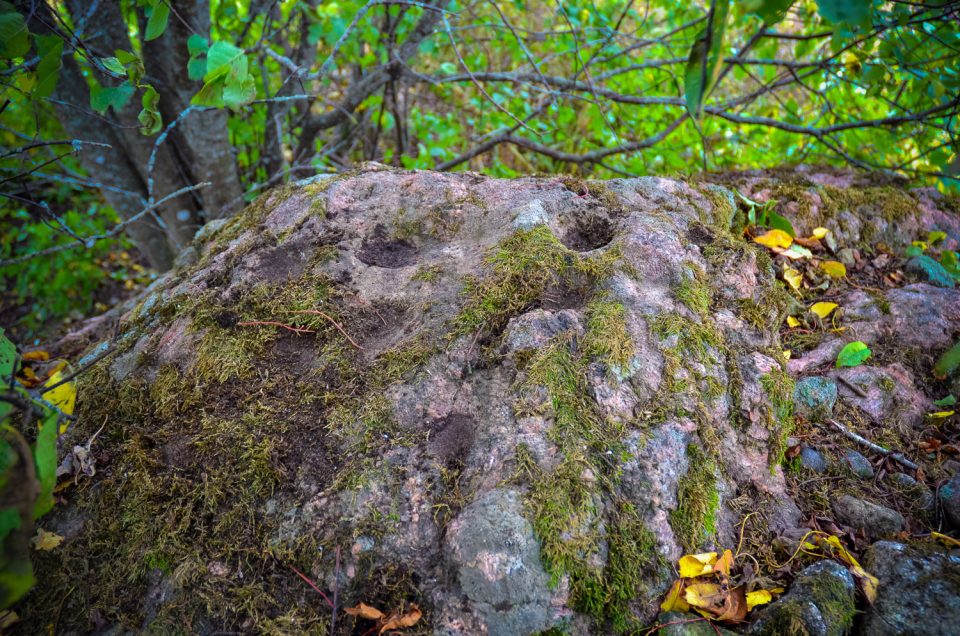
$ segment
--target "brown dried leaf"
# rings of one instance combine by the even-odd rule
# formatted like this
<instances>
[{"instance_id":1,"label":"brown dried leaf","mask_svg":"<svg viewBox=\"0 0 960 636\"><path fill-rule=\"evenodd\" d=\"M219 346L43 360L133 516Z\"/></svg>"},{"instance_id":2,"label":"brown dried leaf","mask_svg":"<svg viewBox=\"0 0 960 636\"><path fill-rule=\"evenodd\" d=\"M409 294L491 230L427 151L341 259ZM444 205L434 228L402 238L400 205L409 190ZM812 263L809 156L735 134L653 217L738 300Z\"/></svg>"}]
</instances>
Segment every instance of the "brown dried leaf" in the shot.
<instances>
[{"instance_id":1,"label":"brown dried leaf","mask_svg":"<svg viewBox=\"0 0 960 636\"><path fill-rule=\"evenodd\" d=\"M379 620L384 618L385 616L380 610L361 602L355 607L349 608L345 608L345 612L350 615L357 616L370 620Z\"/></svg>"},{"instance_id":2,"label":"brown dried leaf","mask_svg":"<svg viewBox=\"0 0 960 636\"><path fill-rule=\"evenodd\" d=\"M401 615L394 613L389 616L379 629L379 635L387 631L395 630L413 626L421 619L422 613L416 604L411 603L407 612Z\"/></svg>"}]
</instances>

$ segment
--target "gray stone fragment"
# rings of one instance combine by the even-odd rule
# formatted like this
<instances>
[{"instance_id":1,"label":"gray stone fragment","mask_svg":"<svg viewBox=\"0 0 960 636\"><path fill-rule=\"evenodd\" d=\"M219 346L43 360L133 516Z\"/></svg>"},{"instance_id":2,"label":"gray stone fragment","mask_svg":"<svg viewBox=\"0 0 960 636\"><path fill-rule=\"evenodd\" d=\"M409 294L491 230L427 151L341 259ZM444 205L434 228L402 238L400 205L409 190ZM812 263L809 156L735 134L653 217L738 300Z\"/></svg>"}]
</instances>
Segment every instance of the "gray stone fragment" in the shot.
<instances>
[{"instance_id":1,"label":"gray stone fragment","mask_svg":"<svg viewBox=\"0 0 960 636\"><path fill-rule=\"evenodd\" d=\"M911 258L908 262L906 268L907 272L911 273L918 277L924 282L928 282L939 287L948 288L952 288L956 285L949 272L938 262L929 256L925 255L922 255Z\"/></svg>"},{"instance_id":2,"label":"gray stone fragment","mask_svg":"<svg viewBox=\"0 0 960 636\"><path fill-rule=\"evenodd\" d=\"M830 378L817 376L804 378L796 383L794 391L795 413L808 420L815 421L821 421L829 417L832 413L837 400L838 390L836 382Z\"/></svg>"},{"instance_id":3,"label":"gray stone fragment","mask_svg":"<svg viewBox=\"0 0 960 636\"><path fill-rule=\"evenodd\" d=\"M864 479L872 479L874 476L874 470L868 459L860 453L854 450L849 450L844 453L843 458L844 462L854 474Z\"/></svg>"},{"instance_id":4,"label":"gray stone fragment","mask_svg":"<svg viewBox=\"0 0 960 636\"><path fill-rule=\"evenodd\" d=\"M529 522L523 517L521 497L516 491L497 489L488 492L466 507L450 525L447 537L447 555L456 571L463 593L471 603L474 613L485 623L489 634L526 635L548 628L550 597L549 578L541 563L538 543Z\"/></svg>"},{"instance_id":5,"label":"gray stone fragment","mask_svg":"<svg viewBox=\"0 0 960 636\"><path fill-rule=\"evenodd\" d=\"M833 510L839 522L856 529L864 529L870 537L878 537L903 531L906 522L900 513L885 507L846 494L833 503Z\"/></svg>"},{"instance_id":6,"label":"gray stone fragment","mask_svg":"<svg viewBox=\"0 0 960 636\"><path fill-rule=\"evenodd\" d=\"M735 633L731 631L705 620L696 620L696 615L688 613L670 612L660 614L657 619L656 624L665 626L656 631L656 636L715 636L719 634L723 636L734 636Z\"/></svg>"},{"instance_id":7,"label":"gray stone fragment","mask_svg":"<svg viewBox=\"0 0 960 636\"><path fill-rule=\"evenodd\" d=\"M960 474L955 474L940 487L939 492L939 500L943 510L946 520L955 528L960 529Z\"/></svg>"},{"instance_id":8,"label":"gray stone fragment","mask_svg":"<svg viewBox=\"0 0 960 636\"><path fill-rule=\"evenodd\" d=\"M763 635L804 634L810 636L841 636L847 633L852 625L855 612L855 582L848 569L834 561L820 561L806 568L797 575L790 587L788 593L767 607L759 611L757 619L746 632L752 635Z\"/></svg>"},{"instance_id":9,"label":"gray stone fragment","mask_svg":"<svg viewBox=\"0 0 960 636\"><path fill-rule=\"evenodd\" d=\"M809 470L820 473L825 472L828 467L828 462L824 455L817 450L808 446L804 446L801 450L799 457L802 465Z\"/></svg>"},{"instance_id":10,"label":"gray stone fragment","mask_svg":"<svg viewBox=\"0 0 960 636\"><path fill-rule=\"evenodd\" d=\"M527 204L515 210L512 223L515 228L520 229L530 229L538 225L547 224L549 220L549 216L540 199L535 199Z\"/></svg>"},{"instance_id":11,"label":"gray stone fragment","mask_svg":"<svg viewBox=\"0 0 960 636\"><path fill-rule=\"evenodd\" d=\"M960 627L960 557L943 552L920 551L896 542L882 541L870 546L861 562L864 568L879 579L878 598L874 604L866 608L861 633L873 636L910 635L923 636L945 636L957 634Z\"/></svg>"}]
</instances>

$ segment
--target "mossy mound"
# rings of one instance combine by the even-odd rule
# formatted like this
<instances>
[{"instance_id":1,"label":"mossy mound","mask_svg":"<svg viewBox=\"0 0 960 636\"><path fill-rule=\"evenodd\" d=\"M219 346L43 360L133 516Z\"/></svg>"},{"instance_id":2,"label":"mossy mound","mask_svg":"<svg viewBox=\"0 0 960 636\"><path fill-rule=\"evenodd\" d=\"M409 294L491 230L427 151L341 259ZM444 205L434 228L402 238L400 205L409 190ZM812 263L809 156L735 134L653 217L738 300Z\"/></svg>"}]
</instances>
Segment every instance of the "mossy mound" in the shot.
<instances>
[{"instance_id":1,"label":"mossy mound","mask_svg":"<svg viewBox=\"0 0 960 636\"><path fill-rule=\"evenodd\" d=\"M63 449L83 443L102 427L93 445L97 474L60 490L61 504L46 524L67 538L57 552L37 555L40 583L19 611L28 627L82 632L113 627L154 632L328 633L331 609L296 573L301 572L343 607L363 602L389 612L418 604L425 616L409 633L478 633L496 624L517 633L571 629L595 633L630 632L651 620L671 575L668 564L683 552L735 546L744 509L763 509L746 541L760 542L799 523L799 511L785 492L782 472L783 440L792 429L792 389L776 334L788 302L767 255L730 232L736 216L729 190L650 177L601 183L542 179L500 180L373 168L336 178L272 191L227 224L203 230L177 270L158 281L116 324L115 337L94 351L99 361L81 377L78 420L63 440ZM519 538L483 549L460 515L510 529ZM337 634L363 633L372 625L339 615Z\"/></svg>"}]
</instances>

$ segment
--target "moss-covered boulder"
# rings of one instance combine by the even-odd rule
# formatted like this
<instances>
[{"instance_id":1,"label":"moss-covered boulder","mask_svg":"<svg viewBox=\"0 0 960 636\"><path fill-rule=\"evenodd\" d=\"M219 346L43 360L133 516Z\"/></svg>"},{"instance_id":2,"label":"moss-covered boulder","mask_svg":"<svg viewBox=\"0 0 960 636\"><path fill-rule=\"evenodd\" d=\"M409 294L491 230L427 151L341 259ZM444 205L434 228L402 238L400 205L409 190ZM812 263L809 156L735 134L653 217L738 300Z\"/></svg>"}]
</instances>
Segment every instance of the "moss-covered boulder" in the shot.
<instances>
[{"instance_id":1,"label":"moss-covered boulder","mask_svg":"<svg viewBox=\"0 0 960 636\"><path fill-rule=\"evenodd\" d=\"M409 633L623 633L654 622L660 597L673 579L671 563L683 553L737 545L746 513L761 510L743 529L745 545L762 545L800 525L801 513L787 490L781 468L793 424L793 386L777 335L789 302L766 251L741 239L731 190L706 183L641 177L600 183L567 178L496 180L473 175L370 169L271 191L227 223L202 231L178 266L110 322L110 337L90 353L91 368L81 376L77 422L62 439L63 449L82 444L102 428L93 446L95 473L66 488L48 526L66 537L56 553L38 555L39 585L19 611L27 627L42 628L56 609L58 631L143 630L161 633L327 633L332 609L302 578L326 592L338 609L363 602L389 612L417 605L424 616ZM336 633L363 633L373 625L339 613Z\"/></svg>"}]
</instances>

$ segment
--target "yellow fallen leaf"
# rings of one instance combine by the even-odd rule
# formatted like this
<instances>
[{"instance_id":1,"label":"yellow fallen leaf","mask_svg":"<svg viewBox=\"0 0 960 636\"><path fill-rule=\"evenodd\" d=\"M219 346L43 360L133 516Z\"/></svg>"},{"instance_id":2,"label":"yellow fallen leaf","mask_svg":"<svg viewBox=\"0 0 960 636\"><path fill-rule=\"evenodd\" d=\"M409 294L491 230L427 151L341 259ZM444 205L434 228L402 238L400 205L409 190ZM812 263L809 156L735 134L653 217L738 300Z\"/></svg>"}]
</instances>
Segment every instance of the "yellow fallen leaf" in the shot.
<instances>
[{"instance_id":1,"label":"yellow fallen leaf","mask_svg":"<svg viewBox=\"0 0 960 636\"><path fill-rule=\"evenodd\" d=\"M687 603L691 606L699 608L709 608L715 605L720 598L721 594L721 588L719 584L703 582L705 583L695 583L688 585L685 591L684 597Z\"/></svg>"},{"instance_id":2,"label":"yellow fallen leaf","mask_svg":"<svg viewBox=\"0 0 960 636\"><path fill-rule=\"evenodd\" d=\"M680 612L686 612L691 608L683 597L683 589L684 581L678 578L671 587L660 607L665 612L677 611Z\"/></svg>"},{"instance_id":3,"label":"yellow fallen leaf","mask_svg":"<svg viewBox=\"0 0 960 636\"><path fill-rule=\"evenodd\" d=\"M730 571L733 564L733 558L732 551L727 548L713 566L713 571L728 577L730 576Z\"/></svg>"},{"instance_id":4,"label":"yellow fallen leaf","mask_svg":"<svg viewBox=\"0 0 960 636\"><path fill-rule=\"evenodd\" d=\"M20 619L17 613L11 610L0 611L0 633L11 627L20 620Z\"/></svg>"},{"instance_id":5,"label":"yellow fallen leaf","mask_svg":"<svg viewBox=\"0 0 960 636\"><path fill-rule=\"evenodd\" d=\"M753 607L770 603L773 598L772 594L769 590L761 589L746 594L746 602L748 611L753 609Z\"/></svg>"},{"instance_id":6,"label":"yellow fallen leaf","mask_svg":"<svg viewBox=\"0 0 960 636\"><path fill-rule=\"evenodd\" d=\"M357 606L350 608L345 608L344 610L348 615L357 616L370 620L378 620L384 618L385 616L381 611L376 608L361 602Z\"/></svg>"},{"instance_id":7,"label":"yellow fallen leaf","mask_svg":"<svg viewBox=\"0 0 960 636\"><path fill-rule=\"evenodd\" d=\"M783 350L782 353L784 359L786 360L790 360L791 358L791 350Z\"/></svg>"},{"instance_id":8,"label":"yellow fallen leaf","mask_svg":"<svg viewBox=\"0 0 960 636\"><path fill-rule=\"evenodd\" d=\"M821 318L825 318L838 307L838 304L830 302L826 302L820 301L811 306L809 310Z\"/></svg>"},{"instance_id":9,"label":"yellow fallen leaf","mask_svg":"<svg viewBox=\"0 0 960 636\"><path fill-rule=\"evenodd\" d=\"M843 263L836 261L825 261L820 264L820 268L832 278L838 279L846 276L846 268Z\"/></svg>"},{"instance_id":10,"label":"yellow fallen leaf","mask_svg":"<svg viewBox=\"0 0 960 636\"><path fill-rule=\"evenodd\" d=\"M713 572L713 565L717 560L718 553L714 552L692 555L686 555L680 558L678 563L679 569L679 574L681 578L692 578Z\"/></svg>"},{"instance_id":11,"label":"yellow fallen leaf","mask_svg":"<svg viewBox=\"0 0 960 636\"><path fill-rule=\"evenodd\" d=\"M876 599L879 581L876 577L865 571L849 551L842 545L838 537L831 535L824 538L819 536L818 541L821 545L826 544L831 550L849 569L853 575L859 582L867 600L872 605Z\"/></svg>"},{"instance_id":12,"label":"yellow fallen leaf","mask_svg":"<svg viewBox=\"0 0 960 636\"><path fill-rule=\"evenodd\" d=\"M796 269L791 267L784 270L783 277L786 282L795 290L799 290L801 286L803 279L801 272Z\"/></svg>"},{"instance_id":13,"label":"yellow fallen leaf","mask_svg":"<svg viewBox=\"0 0 960 636\"><path fill-rule=\"evenodd\" d=\"M920 248L922 251L926 251L926 250L928 246L926 242L922 241L912 241L912 246Z\"/></svg>"},{"instance_id":14,"label":"yellow fallen leaf","mask_svg":"<svg viewBox=\"0 0 960 636\"><path fill-rule=\"evenodd\" d=\"M813 238L820 239L825 238L830 231L829 229L822 227L818 227L813 229L812 234Z\"/></svg>"},{"instance_id":15,"label":"yellow fallen leaf","mask_svg":"<svg viewBox=\"0 0 960 636\"><path fill-rule=\"evenodd\" d=\"M58 408L66 415L72 415L74 411L76 396L76 385L74 381L70 381L42 394L44 399ZM65 377L64 372L66 368L55 371L43 385L48 387L60 383Z\"/></svg>"},{"instance_id":16,"label":"yellow fallen leaf","mask_svg":"<svg viewBox=\"0 0 960 636\"><path fill-rule=\"evenodd\" d=\"M951 410L947 411L934 412L927 414L927 417L931 419L945 419L955 414L955 411Z\"/></svg>"},{"instance_id":17,"label":"yellow fallen leaf","mask_svg":"<svg viewBox=\"0 0 960 636\"><path fill-rule=\"evenodd\" d=\"M21 356L24 361L45 361L49 360L49 353L45 351L39 350L34 351L26 352Z\"/></svg>"},{"instance_id":18,"label":"yellow fallen leaf","mask_svg":"<svg viewBox=\"0 0 960 636\"><path fill-rule=\"evenodd\" d=\"M39 551L50 551L58 547L63 542L64 537L55 533L38 528L36 536L32 539L32 543L35 549Z\"/></svg>"},{"instance_id":19,"label":"yellow fallen leaf","mask_svg":"<svg viewBox=\"0 0 960 636\"><path fill-rule=\"evenodd\" d=\"M794 328L799 326L801 324L799 320L796 318L792 316L787 316L786 320L787 324L790 328Z\"/></svg>"},{"instance_id":20,"label":"yellow fallen leaf","mask_svg":"<svg viewBox=\"0 0 960 636\"><path fill-rule=\"evenodd\" d=\"M939 540L948 545L956 548L960 548L960 541L949 536L933 531L935 532L931 532L930 537L933 539Z\"/></svg>"},{"instance_id":21,"label":"yellow fallen leaf","mask_svg":"<svg viewBox=\"0 0 960 636\"><path fill-rule=\"evenodd\" d=\"M757 243L770 248L787 248L792 244L793 240L787 232L777 229L772 229L764 234L753 239Z\"/></svg>"}]
</instances>

